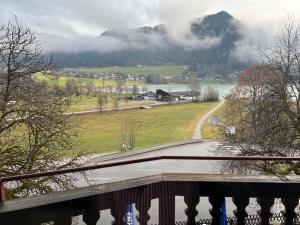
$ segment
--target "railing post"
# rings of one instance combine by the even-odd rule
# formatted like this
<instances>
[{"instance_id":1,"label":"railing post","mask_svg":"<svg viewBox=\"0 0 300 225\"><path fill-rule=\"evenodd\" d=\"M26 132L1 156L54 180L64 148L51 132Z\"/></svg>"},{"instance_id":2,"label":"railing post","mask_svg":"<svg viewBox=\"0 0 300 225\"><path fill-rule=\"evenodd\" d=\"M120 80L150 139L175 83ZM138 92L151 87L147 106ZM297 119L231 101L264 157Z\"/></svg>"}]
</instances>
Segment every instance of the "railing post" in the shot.
<instances>
[{"instance_id":1,"label":"railing post","mask_svg":"<svg viewBox=\"0 0 300 225\"><path fill-rule=\"evenodd\" d=\"M5 189L4 184L2 179L0 177L0 207L4 206L5 198Z\"/></svg>"},{"instance_id":2,"label":"railing post","mask_svg":"<svg viewBox=\"0 0 300 225\"><path fill-rule=\"evenodd\" d=\"M237 219L237 225L241 225L245 224L245 219L247 216L246 208L249 203L249 198L248 196L241 193L239 194L241 195L233 197L233 202L236 206L237 208L234 212L235 215Z\"/></svg>"},{"instance_id":3,"label":"railing post","mask_svg":"<svg viewBox=\"0 0 300 225\"><path fill-rule=\"evenodd\" d=\"M98 204L98 196L93 196L90 200L89 206L84 210L83 215L83 221L88 225L96 225L100 217L100 212Z\"/></svg>"},{"instance_id":4,"label":"railing post","mask_svg":"<svg viewBox=\"0 0 300 225\"><path fill-rule=\"evenodd\" d=\"M196 224L195 217L197 216L198 212L196 209L196 207L198 204L200 199L199 198L199 191L197 188L198 186L194 184L189 184L185 186L184 185L185 190L184 201L186 203L187 207L185 210L185 214L187 215L187 225L194 225Z\"/></svg>"},{"instance_id":5,"label":"railing post","mask_svg":"<svg viewBox=\"0 0 300 225\"><path fill-rule=\"evenodd\" d=\"M114 218L112 225L121 225L125 224L124 218L127 204L129 203L126 198L126 190L122 190L115 193L113 193L113 199L112 197L113 203L111 210L111 214Z\"/></svg>"},{"instance_id":6,"label":"railing post","mask_svg":"<svg viewBox=\"0 0 300 225\"><path fill-rule=\"evenodd\" d=\"M149 216L148 212L151 206L151 201L150 194L151 189L149 189L146 187L140 187L138 190L139 195L137 195L136 204L135 206L139 213L139 217L138 215L137 220L138 221L140 225L147 225L149 218L150 220L150 214Z\"/></svg>"},{"instance_id":7,"label":"railing post","mask_svg":"<svg viewBox=\"0 0 300 225\"><path fill-rule=\"evenodd\" d=\"M282 203L284 204L285 208L285 212L283 214L285 218L285 225L293 225L293 220L296 219L296 215L297 215L294 210L295 210L296 206L298 205L299 199L298 197L292 197L288 198L282 198Z\"/></svg>"},{"instance_id":8,"label":"railing post","mask_svg":"<svg viewBox=\"0 0 300 225\"><path fill-rule=\"evenodd\" d=\"M209 201L212 206L212 210L211 208L210 213L212 217L212 225L220 225L221 207L221 206L224 201L224 196L214 195L213 196L209 196Z\"/></svg>"},{"instance_id":9,"label":"railing post","mask_svg":"<svg viewBox=\"0 0 300 225\"><path fill-rule=\"evenodd\" d=\"M65 213L61 213L54 221L54 224L57 225L71 225L72 223L72 215L70 214Z\"/></svg>"},{"instance_id":10,"label":"railing post","mask_svg":"<svg viewBox=\"0 0 300 225\"><path fill-rule=\"evenodd\" d=\"M257 198L257 202L258 202L261 208L260 213L259 211L259 215L261 218L261 225L269 225L269 222L270 218L272 215L270 211L270 210L274 203L274 199L269 197L260 197L262 198Z\"/></svg>"},{"instance_id":11,"label":"railing post","mask_svg":"<svg viewBox=\"0 0 300 225\"><path fill-rule=\"evenodd\" d=\"M175 192L173 184L171 183L165 182L167 183L161 183L161 185L159 189L159 225L174 225L175 223Z\"/></svg>"}]
</instances>

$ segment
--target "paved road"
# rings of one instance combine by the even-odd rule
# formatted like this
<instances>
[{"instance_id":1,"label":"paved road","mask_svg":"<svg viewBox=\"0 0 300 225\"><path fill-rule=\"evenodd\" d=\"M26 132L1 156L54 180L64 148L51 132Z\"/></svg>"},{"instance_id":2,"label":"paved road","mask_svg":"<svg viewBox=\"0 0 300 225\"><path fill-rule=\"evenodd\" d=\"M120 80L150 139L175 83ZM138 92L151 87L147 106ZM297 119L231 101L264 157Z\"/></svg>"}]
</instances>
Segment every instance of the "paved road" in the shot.
<instances>
[{"instance_id":1,"label":"paved road","mask_svg":"<svg viewBox=\"0 0 300 225\"><path fill-rule=\"evenodd\" d=\"M162 160L158 161L148 162L109 168L96 170L90 172L90 179L102 180L106 181L107 180L113 181L139 177L144 176L165 172L207 173L218 172L217 162L207 161L175 160ZM197 156L212 155L213 151L216 147L217 142L199 142L180 146L167 148L162 150L151 151L146 153L125 157L120 159L112 160L114 161L127 160L166 155L181 156ZM94 164L96 159L93 159Z\"/></svg>"},{"instance_id":2,"label":"paved road","mask_svg":"<svg viewBox=\"0 0 300 225\"><path fill-rule=\"evenodd\" d=\"M87 174L89 181L93 184L111 182L117 180L121 180L165 172L199 173L220 173L221 165L220 161L203 161L169 160L162 160L160 161L156 161L116 167L112 168L102 169L92 171ZM218 144L217 142L209 142L205 141L181 146L167 148L162 150L145 153L141 155L131 156L122 159L133 159L158 156L163 155L186 156L193 156L212 155ZM176 221L182 221L186 219L184 212L186 206L183 201L183 197L176 197ZM210 217L209 212L210 205L207 198L201 198L198 208L199 213L198 218L206 218ZM150 223L157 224L158 212L158 200L153 200L151 203L151 208L149 212L151 219ZM109 224L111 217L109 211L102 212L101 219L99 224ZM227 208L231 213L234 207L228 199ZM119 158L113 161L121 160ZM81 185L85 185L82 182Z\"/></svg>"},{"instance_id":3,"label":"paved road","mask_svg":"<svg viewBox=\"0 0 300 225\"><path fill-rule=\"evenodd\" d=\"M200 119L196 125L194 132L193 140L194 139L202 139L202 136L201 131L202 127L208 118L224 104L225 100L222 100L220 103L208 112L202 117Z\"/></svg>"}]
</instances>

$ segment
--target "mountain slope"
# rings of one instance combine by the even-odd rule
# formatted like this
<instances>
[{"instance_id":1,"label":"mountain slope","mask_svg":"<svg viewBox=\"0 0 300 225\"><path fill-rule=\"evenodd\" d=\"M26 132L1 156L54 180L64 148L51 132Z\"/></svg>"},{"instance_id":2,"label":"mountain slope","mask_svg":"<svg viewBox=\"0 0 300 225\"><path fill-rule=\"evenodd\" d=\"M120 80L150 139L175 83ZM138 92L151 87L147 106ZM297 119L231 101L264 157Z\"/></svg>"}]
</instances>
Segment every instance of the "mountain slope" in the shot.
<instances>
[{"instance_id":1,"label":"mountain slope","mask_svg":"<svg viewBox=\"0 0 300 225\"><path fill-rule=\"evenodd\" d=\"M98 52L100 51L91 52L69 53L55 53L61 66L110 66L114 65L125 66L134 66L139 64L146 65L157 65L169 63L190 65L190 70L196 71L200 74L221 74L226 75L235 71L241 70L246 66L232 57L232 53L235 49L236 43L242 39L242 35L239 30L242 24L225 11L222 11L215 14L196 19L190 22L187 32L179 37L175 37L169 34L167 25L162 24L152 27L147 26L134 29L109 30L102 33L99 37L99 42L105 44L107 40L112 40L121 48L116 48L112 51Z\"/></svg>"}]
</instances>

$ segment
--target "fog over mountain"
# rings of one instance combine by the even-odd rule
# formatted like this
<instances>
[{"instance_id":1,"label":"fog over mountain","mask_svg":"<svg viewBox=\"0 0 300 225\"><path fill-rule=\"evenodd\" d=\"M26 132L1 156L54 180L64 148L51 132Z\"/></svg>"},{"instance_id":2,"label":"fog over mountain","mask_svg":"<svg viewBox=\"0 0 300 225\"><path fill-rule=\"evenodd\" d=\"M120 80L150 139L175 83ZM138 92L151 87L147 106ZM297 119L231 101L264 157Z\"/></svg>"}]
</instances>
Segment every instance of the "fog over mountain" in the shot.
<instances>
[{"instance_id":1,"label":"fog over mountain","mask_svg":"<svg viewBox=\"0 0 300 225\"><path fill-rule=\"evenodd\" d=\"M60 66L93 66L146 64L151 65L170 63L188 64L192 69L206 73L219 73L224 74L239 70L249 63L260 59L260 50L272 46L274 36L279 32L288 13L298 19L300 14L300 0L262 0L258 1L248 0L229 0L225 1L213 0L154 0L150 1L138 0L84 0L53 0L49 1L39 0L29 0L25 1L13 0L0 0L0 22L5 23L16 15L20 23L29 26L36 32L45 52L55 54Z\"/></svg>"},{"instance_id":2,"label":"fog over mountain","mask_svg":"<svg viewBox=\"0 0 300 225\"><path fill-rule=\"evenodd\" d=\"M188 27L185 31L178 35L174 35L170 29L169 24L160 24L152 27L148 26L140 27L133 29L112 29L101 33L101 35L93 40L93 46L97 41L99 44L99 49L95 48L88 51L70 52L54 52L60 66L106 66L117 65L121 66L148 65L157 65L169 63L190 65L190 70L199 71L206 74L221 74L225 75L233 72L242 70L248 62L240 60L235 57L236 44L244 39L241 32L242 24L228 13L223 10L215 14L197 18L189 22Z\"/></svg>"}]
</instances>

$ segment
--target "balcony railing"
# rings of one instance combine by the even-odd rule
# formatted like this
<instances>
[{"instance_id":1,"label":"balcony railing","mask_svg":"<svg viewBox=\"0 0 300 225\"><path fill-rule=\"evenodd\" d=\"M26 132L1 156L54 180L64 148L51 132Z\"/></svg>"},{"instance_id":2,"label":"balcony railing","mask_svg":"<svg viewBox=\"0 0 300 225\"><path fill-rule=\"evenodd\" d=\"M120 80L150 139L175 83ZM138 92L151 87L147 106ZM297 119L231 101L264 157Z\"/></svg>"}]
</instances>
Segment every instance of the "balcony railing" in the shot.
<instances>
[{"instance_id":1,"label":"balcony railing","mask_svg":"<svg viewBox=\"0 0 300 225\"><path fill-rule=\"evenodd\" d=\"M221 207L225 197L231 197L236 207L232 224L248 224L249 218L245 210L249 203L249 198L256 198L261 209L258 213L257 222L264 225L270 224L272 217L271 209L275 198L280 198L285 208L283 215L283 222L288 225L297 223L295 209L299 202L300 190L300 176L287 176L283 179L277 176L253 175L248 176L213 174L187 173L162 173L155 175L100 184L72 190L58 192L37 196L6 201L4 203L4 189L3 183L22 179L27 179L78 171L116 166L162 159L209 160L260 160L299 161L299 158L282 158L234 157L178 157L164 156L160 157L109 163L94 166L44 173L2 178L2 206L0 206L0 225L36 225L50 222L56 225L67 225L72 224L72 218L81 215L85 225L95 225L100 218L102 210L110 209L111 214L114 219L113 225L124 225L124 215L128 204L135 203L135 207L138 212L137 220L140 225L149 224L150 216L148 212L151 206L151 199L159 199L158 214L159 225L175 225L175 196L183 196L186 205L185 214L188 220L183 224L192 225L198 224L196 218L198 213L197 208L200 197L208 197L211 208L210 213L212 218L210 222L214 225L220 225Z\"/></svg>"}]
</instances>

